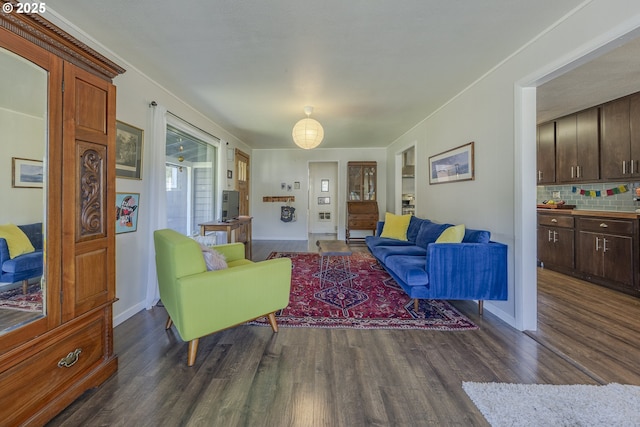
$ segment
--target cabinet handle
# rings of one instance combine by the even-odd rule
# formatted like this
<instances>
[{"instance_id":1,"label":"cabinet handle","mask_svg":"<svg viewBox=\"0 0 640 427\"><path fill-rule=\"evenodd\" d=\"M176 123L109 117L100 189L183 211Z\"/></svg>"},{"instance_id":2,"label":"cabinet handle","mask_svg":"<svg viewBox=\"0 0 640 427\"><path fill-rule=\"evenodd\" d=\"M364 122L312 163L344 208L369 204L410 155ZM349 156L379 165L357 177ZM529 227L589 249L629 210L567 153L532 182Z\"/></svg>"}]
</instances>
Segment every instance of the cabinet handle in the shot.
<instances>
[{"instance_id":1,"label":"cabinet handle","mask_svg":"<svg viewBox=\"0 0 640 427\"><path fill-rule=\"evenodd\" d=\"M630 160L630 164L631 168L630 169L630 173L633 174L634 172L634 160Z\"/></svg>"},{"instance_id":2,"label":"cabinet handle","mask_svg":"<svg viewBox=\"0 0 640 427\"><path fill-rule=\"evenodd\" d=\"M554 241L552 239L552 230L548 230L548 241L550 242Z\"/></svg>"},{"instance_id":3,"label":"cabinet handle","mask_svg":"<svg viewBox=\"0 0 640 427\"><path fill-rule=\"evenodd\" d=\"M596 245L595 250L596 252L599 251L599 240L600 240L597 236L595 239L595 247Z\"/></svg>"},{"instance_id":4,"label":"cabinet handle","mask_svg":"<svg viewBox=\"0 0 640 427\"><path fill-rule=\"evenodd\" d=\"M576 167L576 177L579 178L580 178L581 172L580 174L581 169L579 165L577 166Z\"/></svg>"},{"instance_id":5,"label":"cabinet handle","mask_svg":"<svg viewBox=\"0 0 640 427\"><path fill-rule=\"evenodd\" d=\"M571 178L574 178L574 168L572 165L571 170Z\"/></svg>"},{"instance_id":6,"label":"cabinet handle","mask_svg":"<svg viewBox=\"0 0 640 427\"><path fill-rule=\"evenodd\" d=\"M601 223L599 226L599 227L604 228L608 228L608 225L605 223Z\"/></svg>"},{"instance_id":7,"label":"cabinet handle","mask_svg":"<svg viewBox=\"0 0 640 427\"><path fill-rule=\"evenodd\" d=\"M622 162L622 174L626 174L626 162L624 159Z\"/></svg>"},{"instance_id":8,"label":"cabinet handle","mask_svg":"<svg viewBox=\"0 0 640 427\"><path fill-rule=\"evenodd\" d=\"M603 253L606 253L608 251L607 244L607 239L605 238L603 238Z\"/></svg>"},{"instance_id":9,"label":"cabinet handle","mask_svg":"<svg viewBox=\"0 0 640 427\"><path fill-rule=\"evenodd\" d=\"M553 233L554 236L553 241L555 244L558 240L557 239L557 234L558 234L555 230Z\"/></svg>"},{"instance_id":10,"label":"cabinet handle","mask_svg":"<svg viewBox=\"0 0 640 427\"><path fill-rule=\"evenodd\" d=\"M77 348L75 351L71 352L65 357L61 359L58 363L58 367L63 368L61 367L65 367L68 368L72 366L79 360L79 356L82 351L81 348Z\"/></svg>"},{"instance_id":11,"label":"cabinet handle","mask_svg":"<svg viewBox=\"0 0 640 427\"><path fill-rule=\"evenodd\" d=\"M555 218L552 218L551 221L552 223L556 223L559 221Z\"/></svg>"},{"instance_id":12,"label":"cabinet handle","mask_svg":"<svg viewBox=\"0 0 640 427\"><path fill-rule=\"evenodd\" d=\"M542 181L542 172L540 169L538 172L538 181Z\"/></svg>"}]
</instances>

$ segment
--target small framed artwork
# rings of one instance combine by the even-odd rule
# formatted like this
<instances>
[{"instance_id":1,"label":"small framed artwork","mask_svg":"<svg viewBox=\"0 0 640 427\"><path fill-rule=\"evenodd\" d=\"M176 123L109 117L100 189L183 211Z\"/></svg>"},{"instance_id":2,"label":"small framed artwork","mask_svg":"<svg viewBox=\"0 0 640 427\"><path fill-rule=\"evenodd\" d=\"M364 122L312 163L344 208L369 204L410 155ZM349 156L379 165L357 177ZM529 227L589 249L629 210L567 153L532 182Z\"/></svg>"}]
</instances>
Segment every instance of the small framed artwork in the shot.
<instances>
[{"instance_id":1,"label":"small framed artwork","mask_svg":"<svg viewBox=\"0 0 640 427\"><path fill-rule=\"evenodd\" d=\"M139 206L139 193L116 193L116 234L131 232L135 232L137 229L138 214Z\"/></svg>"},{"instance_id":2,"label":"small framed artwork","mask_svg":"<svg viewBox=\"0 0 640 427\"><path fill-rule=\"evenodd\" d=\"M232 170L227 170L227 179L232 179L233 175L233 174Z\"/></svg>"},{"instance_id":3,"label":"small framed artwork","mask_svg":"<svg viewBox=\"0 0 640 427\"><path fill-rule=\"evenodd\" d=\"M429 184L437 184L451 182L470 180L475 180L474 169L474 142L469 143L441 153L433 156L429 157L429 168L430 172L429 179Z\"/></svg>"},{"instance_id":4,"label":"small framed artwork","mask_svg":"<svg viewBox=\"0 0 640 427\"><path fill-rule=\"evenodd\" d=\"M116 158L116 177L120 178L141 179L143 139L143 130L120 121L116 121L116 150L115 154Z\"/></svg>"},{"instance_id":5,"label":"small framed artwork","mask_svg":"<svg viewBox=\"0 0 640 427\"><path fill-rule=\"evenodd\" d=\"M329 190L329 180L327 179L322 179L321 182L321 192L328 192Z\"/></svg>"},{"instance_id":6,"label":"small framed artwork","mask_svg":"<svg viewBox=\"0 0 640 427\"><path fill-rule=\"evenodd\" d=\"M318 204L321 205L327 205L331 203L331 198L329 197L318 197Z\"/></svg>"},{"instance_id":7,"label":"small framed artwork","mask_svg":"<svg viewBox=\"0 0 640 427\"><path fill-rule=\"evenodd\" d=\"M43 188L44 174L44 166L43 161L12 157L12 187L17 188Z\"/></svg>"}]
</instances>

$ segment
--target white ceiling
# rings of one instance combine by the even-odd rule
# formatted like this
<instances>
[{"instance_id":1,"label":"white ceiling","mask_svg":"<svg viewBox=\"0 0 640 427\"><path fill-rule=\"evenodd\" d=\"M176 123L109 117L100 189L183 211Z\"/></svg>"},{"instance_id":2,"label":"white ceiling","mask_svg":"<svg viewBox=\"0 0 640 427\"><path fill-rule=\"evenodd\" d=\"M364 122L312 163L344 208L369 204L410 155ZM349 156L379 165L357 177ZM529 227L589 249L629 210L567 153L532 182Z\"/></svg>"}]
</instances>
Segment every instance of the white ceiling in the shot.
<instances>
[{"instance_id":1,"label":"white ceiling","mask_svg":"<svg viewBox=\"0 0 640 427\"><path fill-rule=\"evenodd\" d=\"M57 0L46 5L116 54L254 148L292 148L291 130L296 121L304 117L303 106L314 106L313 116L325 127L325 139L320 147L385 147L524 44L580 4L583 0L338 0L195 0L179 2L174 0ZM557 113L559 100L567 107L567 95L553 87L547 92L561 97L546 104L539 98L539 104L547 111Z\"/></svg>"}]
</instances>

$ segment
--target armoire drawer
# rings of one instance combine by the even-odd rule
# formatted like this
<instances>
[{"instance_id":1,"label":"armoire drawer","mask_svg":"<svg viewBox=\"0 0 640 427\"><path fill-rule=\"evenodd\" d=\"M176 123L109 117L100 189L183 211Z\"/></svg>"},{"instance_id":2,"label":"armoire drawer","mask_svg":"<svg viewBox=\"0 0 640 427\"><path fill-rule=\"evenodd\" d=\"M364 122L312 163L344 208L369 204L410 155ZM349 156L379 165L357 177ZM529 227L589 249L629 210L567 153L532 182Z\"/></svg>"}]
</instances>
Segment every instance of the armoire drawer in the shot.
<instances>
[{"instance_id":1,"label":"armoire drawer","mask_svg":"<svg viewBox=\"0 0 640 427\"><path fill-rule=\"evenodd\" d=\"M12 396L14 400L11 405L0 405L0 419L7 425L20 424L28 414L33 414L46 405L51 396L55 396L54 391L59 391L72 386L75 381L101 362L105 354L105 332L104 311L99 311L80 322L71 322L72 326L64 325L59 327L69 330L56 333L56 340L46 340L27 350L35 352L32 356L0 374L0 388L5 396ZM59 366L66 357L68 366Z\"/></svg>"}]
</instances>

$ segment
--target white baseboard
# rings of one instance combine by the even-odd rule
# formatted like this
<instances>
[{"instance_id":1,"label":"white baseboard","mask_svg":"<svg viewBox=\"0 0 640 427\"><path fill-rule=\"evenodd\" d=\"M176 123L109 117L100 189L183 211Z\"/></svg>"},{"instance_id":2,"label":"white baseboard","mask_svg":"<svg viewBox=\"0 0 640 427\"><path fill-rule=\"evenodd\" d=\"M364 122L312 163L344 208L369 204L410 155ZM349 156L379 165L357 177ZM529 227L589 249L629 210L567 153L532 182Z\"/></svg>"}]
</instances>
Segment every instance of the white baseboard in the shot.
<instances>
[{"instance_id":1,"label":"white baseboard","mask_svg":"<svg viewBox=\"0 0 640 427\"><path fill-rule=\"evenodd\" d=\"M113 320L113 326L115 327L127 320L139 312L146 308L145 307L144 301L143 301L131 307L125 311L116 315L114 315Z\"/></svg>"}]
</instances>

